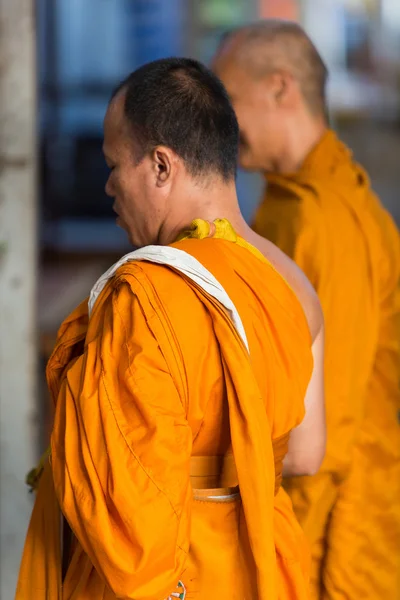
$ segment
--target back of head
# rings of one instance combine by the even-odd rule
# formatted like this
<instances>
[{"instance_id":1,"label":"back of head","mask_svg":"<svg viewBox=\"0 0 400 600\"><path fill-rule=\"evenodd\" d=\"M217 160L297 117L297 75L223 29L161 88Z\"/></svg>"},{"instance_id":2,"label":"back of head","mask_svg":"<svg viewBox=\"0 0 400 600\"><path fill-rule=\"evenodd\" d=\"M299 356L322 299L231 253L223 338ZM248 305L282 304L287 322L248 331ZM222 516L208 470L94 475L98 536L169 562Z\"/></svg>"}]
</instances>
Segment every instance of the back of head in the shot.
<instances>
[{"instance_id":1,"label":"back of head","mask_svg":"<svg viewBox=\"0 0 400 600\"><path fill-rule=\"evenodd\" d=\"M165 146L170 148L184 161L187 171L194 177L218 175L225 181L234 179L236 171L238 140L238 126L235 114L223 85L215 75L199 62L185 58L166 58L146 64L128 76L114 92L113 97L121 91L125 93L124 111L126 120L134 133L135 149L138 161L157 146Z\"/></svg>"},{"instance_id":2,"label":"back of head","mask_svg":"<svg viewBox=\"0 0 400 600\"><path fill-rule=\"evenodd\" d=\"M313 115L326 117L326 87L328 71L319 53L305 32L297 23L283 20L265 20L230 31L223 37L219 50L219 54L229 48L229 52L234 54L236 60L240 62L255 77L262 77L270 73L281 71L289 72L298 82L307 107Z\"/></svg>"}]
</instances>

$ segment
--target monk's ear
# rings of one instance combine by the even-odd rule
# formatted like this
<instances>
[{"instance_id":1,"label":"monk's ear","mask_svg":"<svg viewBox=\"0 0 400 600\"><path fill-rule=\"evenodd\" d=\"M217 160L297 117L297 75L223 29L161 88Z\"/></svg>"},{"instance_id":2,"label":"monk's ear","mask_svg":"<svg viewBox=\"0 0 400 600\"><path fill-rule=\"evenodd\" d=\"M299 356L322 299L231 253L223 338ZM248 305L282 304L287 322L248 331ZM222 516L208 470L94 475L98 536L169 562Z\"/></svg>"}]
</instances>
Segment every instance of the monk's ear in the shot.
<instances>
[{"instance_id":1,"label":"monk's ear","mask_svg":"<svg viewBox=\"0 0 400 600\"><path fill-rule=\"evenodd\" d=\"M274 105L278 107L291 107L296 97L296 84L295 80L291 74L285 71L277 71L270 75L268 83L269 93L270 98Z\"/></svg>"},{"instance_id":2,"label":"monk's ear","mask_svg":"<svg viewBox=\"0 0 400 600\"><path fill-rule=\"evenodd\" d=\"M171 149L165 146L157 146L152 153L153 168L157 186L162 187L170 183L171 179L174 174L176 166L176 155Z\"/></svg>"}]
</instances>

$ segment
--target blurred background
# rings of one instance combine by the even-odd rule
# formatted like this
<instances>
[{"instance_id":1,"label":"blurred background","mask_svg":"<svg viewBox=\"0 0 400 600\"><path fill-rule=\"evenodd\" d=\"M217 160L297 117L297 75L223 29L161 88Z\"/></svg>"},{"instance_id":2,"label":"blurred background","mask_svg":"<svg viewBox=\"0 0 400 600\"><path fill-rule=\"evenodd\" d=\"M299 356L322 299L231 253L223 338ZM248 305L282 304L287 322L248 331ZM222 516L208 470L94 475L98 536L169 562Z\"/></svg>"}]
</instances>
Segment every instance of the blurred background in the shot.
<instances>
[{"instance_id":1,"label":"blurred background","mask_svg":"<svg viewBox=\"0 0 400 600\"><path fill-rule=\"evenodd\" d=\"M44 367L61 320L86 295L99 275L129 248L124 233L116 227L110 201L103 192L108 171L102 156L102 121L112 89L129 72L145 62L165 56L187 55L209 63L222 33L230 27L269 17L299 20L314 41L330 69L329 97L332 123L368 171L376 191L399 224L400 141L400 0L35 0L0 0L0 52L3 69L0 73L0 443L0 502L1 600L12 600L21 551L32 502L23 483L25 472L31 467L47 443L51 412L43 379ZM238 173L239 198L245 217L250 219L260 197L262 186L259 176Z\"/></svg>"}]
</instances>

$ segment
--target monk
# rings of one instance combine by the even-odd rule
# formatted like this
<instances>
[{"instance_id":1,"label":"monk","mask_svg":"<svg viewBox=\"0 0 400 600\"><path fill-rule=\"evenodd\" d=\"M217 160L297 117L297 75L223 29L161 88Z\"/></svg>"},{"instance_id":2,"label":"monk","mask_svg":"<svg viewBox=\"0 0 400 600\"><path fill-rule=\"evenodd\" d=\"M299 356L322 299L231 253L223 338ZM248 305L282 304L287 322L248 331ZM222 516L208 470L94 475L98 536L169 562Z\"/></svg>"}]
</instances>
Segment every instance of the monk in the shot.
<instances>
[{"instance_id":1,"label":"monk","mask_svg":"<svg viewBox=\"0 0 400 600\"><path fill-rule=\"evenodd\" d=\"M398 230L371 189L367 174L353 159L351 153L328 126L326 96L327 70L318 52L300 26L292 22L266 21L231 32L225 36L215 60L215 72L221 77L234 104L240 127L240 162L244 168L264 172L267 184L265 196L254 218L253 227L256 232L276 244L300 266L317 291L322 305L326 327L326 367L327 452L318 475L287 480L287 486L295 511L312 545L312 578L313 598L320 600L398 600L400 596L400 432L399 428L400 326L400 252Z\"/></svg>"},{"instance_id":2,"label":"monk","mask_svg":"<svg viewBox=\"0 0 400 600\"><path fill-rule=\"evenodd\" d=\"M89 295L62 324L47 370L48 385L56 408L50 451L36 474L37 496L23 554L16 600L155 600L191 598L229 600L309 600L307 545L281 484L282 474L315 474L323 459L325 440L323 388L323 320L318 298L304 275L280 250L250 230L239 211L235 187L238 135L237 119L222 84L207 68L190 59L163 59L141 67L120 85L109 104L104 125L104 155L111 172L105 190L113 200L118 224L125 229L135 250L121 259L100 278Z\"/></svg>"}]
</instances>

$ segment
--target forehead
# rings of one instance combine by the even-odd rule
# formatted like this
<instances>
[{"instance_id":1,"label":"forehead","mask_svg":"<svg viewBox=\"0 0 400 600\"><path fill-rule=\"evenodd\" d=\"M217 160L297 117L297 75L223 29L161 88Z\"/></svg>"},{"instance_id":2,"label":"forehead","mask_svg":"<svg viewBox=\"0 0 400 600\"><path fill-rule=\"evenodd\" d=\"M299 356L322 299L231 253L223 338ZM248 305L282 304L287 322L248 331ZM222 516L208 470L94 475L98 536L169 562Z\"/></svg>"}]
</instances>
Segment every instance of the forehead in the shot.
<instances>
[{"instance_id":1,"label":"forehead","mask_svg":"<svg viewBox=\"0 0 400 600\"><path fill-rule=\"evenodd\" d=\"M107 109L103 124L104 130L104 142L103 146L105 153L108 149L109 153L116 145L123 144L127 139L127 127L124 114L125 94L120 92L114 99L112 99Z\"/></svg>"}]
</instances>

